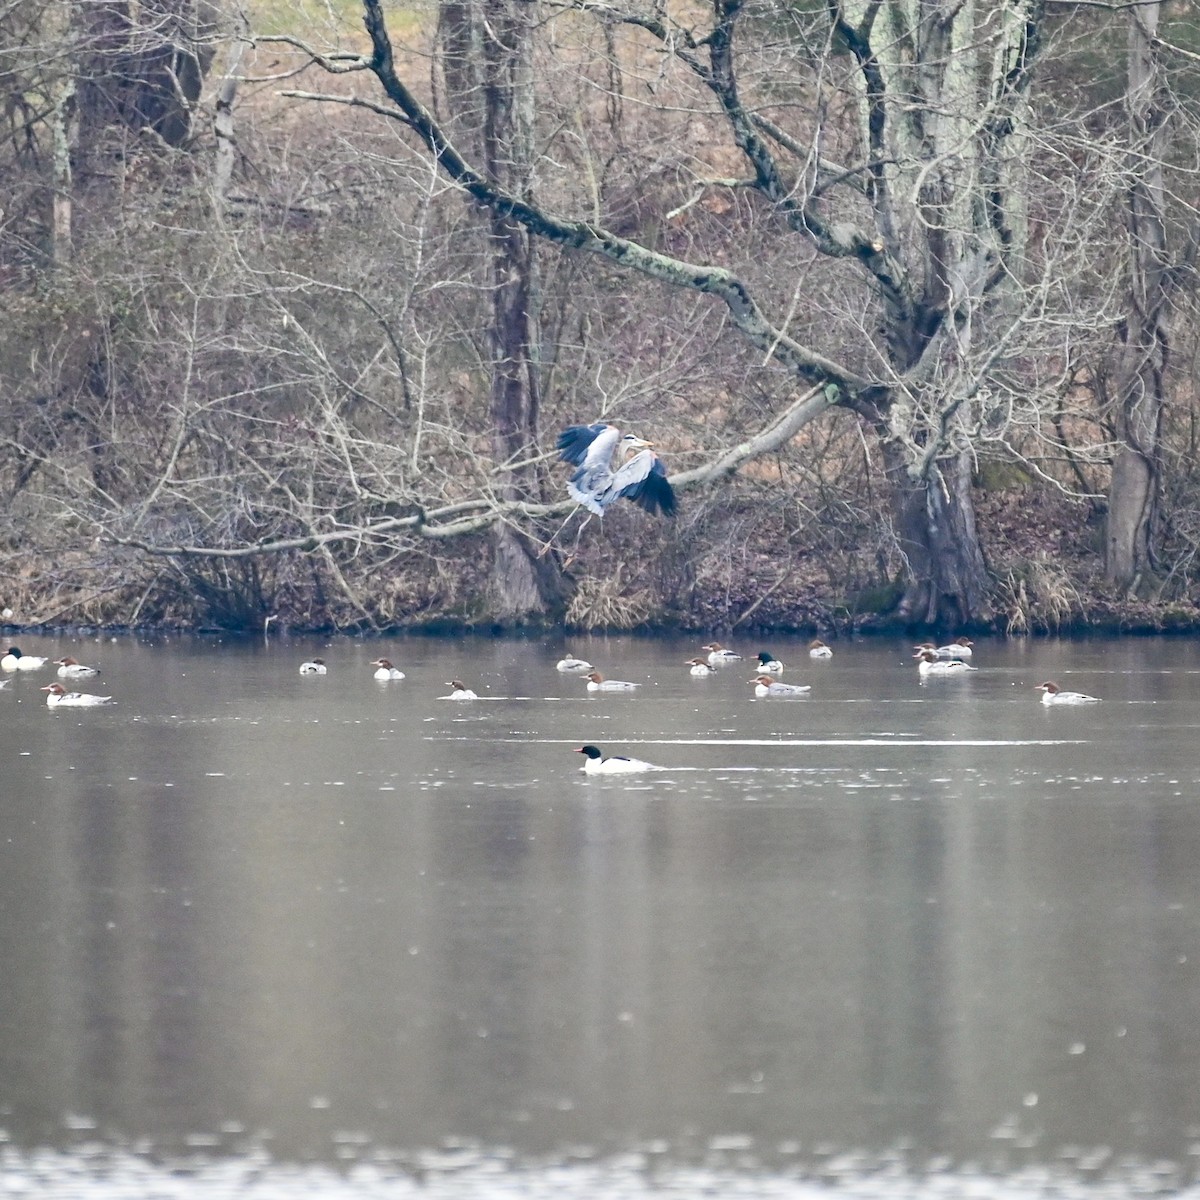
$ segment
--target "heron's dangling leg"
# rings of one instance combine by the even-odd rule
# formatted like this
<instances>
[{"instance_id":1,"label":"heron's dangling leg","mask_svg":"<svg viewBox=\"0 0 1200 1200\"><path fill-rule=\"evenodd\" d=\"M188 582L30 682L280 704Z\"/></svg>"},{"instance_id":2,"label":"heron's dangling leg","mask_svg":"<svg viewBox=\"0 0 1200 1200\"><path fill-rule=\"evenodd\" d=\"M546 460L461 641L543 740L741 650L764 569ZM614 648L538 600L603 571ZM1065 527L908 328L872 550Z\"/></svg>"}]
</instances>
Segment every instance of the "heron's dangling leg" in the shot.
<instances>
[{"instance_id":1,"label":"heron's dangling leg","mask_svg":"<svg viewBox=\"0 0 1200 1200\"><path fill-rule=\"evenodd\" d=\"M541 549L536 557L540 558L545 556L557 540L559 536L569 523L574 516L577 510L573 510L559 527L543 544ZM582 530L591 519L590 513L580 527L579 534ZM578 543L578 533L576 539L576 547Z\"/></svg>"},{"instance_id":2,"label":"heron's dangling leg","mask_svg":"<svg viewBox=\"0 0 1200 1200\"><path fill-rule=\"evenodd\" d=\"M593 514L589 513L579 527L570 553L564 563L564 567L569 566L574 559L577 553L580 540L584 530L590 522Z\"/></svg>"}]
</instances>

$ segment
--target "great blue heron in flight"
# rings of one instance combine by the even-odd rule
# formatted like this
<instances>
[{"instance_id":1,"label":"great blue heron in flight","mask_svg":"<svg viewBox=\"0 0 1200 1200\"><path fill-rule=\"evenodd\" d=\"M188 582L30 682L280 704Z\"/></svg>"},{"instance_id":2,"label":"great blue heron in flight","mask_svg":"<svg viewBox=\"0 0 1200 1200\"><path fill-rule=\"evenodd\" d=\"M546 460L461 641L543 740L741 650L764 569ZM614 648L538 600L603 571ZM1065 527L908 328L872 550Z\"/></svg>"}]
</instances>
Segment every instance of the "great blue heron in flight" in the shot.
<instances>
[{"instance_id":1,"label":"great blue heron in flight","mask_svg":"<svg viewBox=\"0 0 1200 1200\"><path fill-rule=\"evenodd\" d=\"M595 514L602 516L607 507L623 496L653 514L660 511L666 517L674 516L677 504L664 465L653 450L651 443L632 434L623 435L618 427L605 423L596 423L585 426L569 426L558 436L557 446L561 459L576 465L577 469L568 482L568 491L572 498ZM613 463L614 452L619 452L615 469ZM636 450L626 461L625 454Z\"/></svg>"}]
</instances>

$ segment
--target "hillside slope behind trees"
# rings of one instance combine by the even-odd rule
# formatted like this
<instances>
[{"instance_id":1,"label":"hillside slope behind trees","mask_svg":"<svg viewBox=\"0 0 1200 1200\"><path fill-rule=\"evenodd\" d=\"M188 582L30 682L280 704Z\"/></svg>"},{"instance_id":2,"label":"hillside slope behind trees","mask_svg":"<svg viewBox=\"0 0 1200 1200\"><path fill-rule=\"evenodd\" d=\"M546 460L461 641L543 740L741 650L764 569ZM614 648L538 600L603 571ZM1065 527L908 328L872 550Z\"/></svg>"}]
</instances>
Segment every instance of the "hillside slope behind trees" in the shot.
<instances>
[{"instance_id":1,"label":"hillside slope behind trees","mask_svg":"<svg viewBox=\"0 0 1200 1200\"><path fill-rule=\"evenodd\" d=\"M1172 628L1195 625L1200 515L1195 331L1200 44L1187 16L1166 3L1104 9L1031 1L799 5L747 0L671 8L638 0L456 0L386 12L375 0L300 18L264 8L246 22L199 0L164 0L139 8L17 0L0 13L7 136L0 150L0 494L0 601L18 621L256 627L272 612L294 627L374 629L416 624L743 627L914 624L1027 632L1098 622ZM553 440L563 426L600 418L653 439L680 483L680 516L668 523L625 504L590 522L567 501Z\"/></svg>"}]
</instances>

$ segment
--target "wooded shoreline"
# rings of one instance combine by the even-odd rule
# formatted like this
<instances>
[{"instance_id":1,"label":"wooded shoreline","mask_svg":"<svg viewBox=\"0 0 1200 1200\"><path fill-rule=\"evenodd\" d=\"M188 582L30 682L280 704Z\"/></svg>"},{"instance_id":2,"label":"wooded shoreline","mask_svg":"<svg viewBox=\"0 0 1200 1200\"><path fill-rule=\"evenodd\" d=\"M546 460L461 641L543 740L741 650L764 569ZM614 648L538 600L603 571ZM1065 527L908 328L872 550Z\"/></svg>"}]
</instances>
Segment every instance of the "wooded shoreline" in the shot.
<instances>
[{"instance_id":1,"label":"wooded shoreline","mask_svg":"<svg viewBox=\"0 0 1200 1200\"><path fill-rule=\"evenodd\" d=\"M414 9L350 0L310 13L227 10L216 0L78 6L17 0L0 14L8 135L0 144L0 605L26 626L255 629L271 613L291 629L916 629L1040 633L1195 628L1200 584L1200 194L1192 161L1200 133L1200 26L1164 0L1119 7L1004 3L724 0L668 11L644 0L442 0ZM555 437L596 421L653 443L680 497L674 520L649 517L623 500L594 518L571 503Z\"/></svg>"}]
</instances>

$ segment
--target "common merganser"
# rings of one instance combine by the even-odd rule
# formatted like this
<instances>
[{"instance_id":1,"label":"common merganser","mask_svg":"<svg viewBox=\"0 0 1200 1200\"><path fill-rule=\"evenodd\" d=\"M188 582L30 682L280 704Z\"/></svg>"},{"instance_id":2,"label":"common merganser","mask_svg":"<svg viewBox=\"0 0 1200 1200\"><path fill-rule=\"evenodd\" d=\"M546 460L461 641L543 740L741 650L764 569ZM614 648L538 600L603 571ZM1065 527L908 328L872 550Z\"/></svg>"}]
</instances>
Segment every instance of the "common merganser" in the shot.
<instances>
[{"instance_id":1,"label":"common merganser","mask_svg":"<svg viewBox=\"0 0 1200 1200\"><path fill-rule=\"evenodd\" d=\"M795 698L803 695L811 691L811 685L801 685L789 684L774 680L769 675L761 674L749 681L755 685L755 696L761 698Z\"/></svg>"},{"instance_id":2,"label":"common merganser","mask_svg":"<svg viewBox=\"0 0 1200 1200\"><path fill-rule=\"evenodd\" d=\"M742 660L741 655L725 648L718 642L713 642L702 647L702 649L709 652L708 661L711 666L718 666L730 664Z\"/></svg>"},{"instance_id":3,"label":"common merganser","mask_svg":"<svg viewBox=\"0 0 1200 1200\"><path fill-rule=\"evenodd\" d=\"M477 694L463 683L457 680L452 680L448 684L453 690L447 698L453 700L469 701L478 699Z\"/></svg>"},{"instance_id":4,"label":"common merganser","mask_svg":"<svg viewBox=\"0 0 1200 1200\"><path fill-rule=\"evenodd\" d=\"M757 669L762 672L768 674L782 674L785 665L782 662L766 651L761 651L757 656Z\"/></svg>"},{"instance_id":5,"label":"common merganser","mask_svg":"<svg viewBox=\"0 0 1200 1200\"><path fill-rule=\"evenodd\" d=\"M566 487L571 497L596 515L603 516L606 508L620 498L627 498L653 515L657 511L668 517L673 516L677 503L664 466L652 448L652 443L631 434L623 435L617 427L606 423L595 423L587 426L571 426L561 432L556 443L561 459L577 466ZM614 469L612 463L614 452L619 452L622 461ZM639 450L625 462L624 454Z\"/></svg>"},{"instance_id":6,"label":"common merganser","mask_svg":"<svg viewBox=\"0 0 1200 1200\"><path fill-rule=\"evenodd\" d=\"M641 684L624 681L605 679L599 672L593 671L587 675L587 691L629 691L636 690Z\"/></svg>"},{"instance_id":7,"label":"common merganser","mask_svg":"<svg viewBox=\"0 0 1200 1200\"><path fill-rule=\"evenodd\" d=\"M387 658L381 658L373 661L370 665L377 667L373 677L378 680L401 680L405 678L405 674L397 668Z\"/></svg>"},{"instance_id":8,"label":"common merganser","mask_svg":"<svg viewBox=\"0 0 1200 1200\"><path fill-rule=\"evenodd\" d=\"M617 774L636 773L659 770L655 765L638 759L625 756L604 756L599 748L593 745L580 746L574 751L586 755L582 771L588 774Z\"/></svg>"},{"instance_id":9,"label":"common merganser","mask_svg":"<svg viewBox=\"0 0 1200 1200\"><path fill-rule=\"evenodd\" d=\"M810 658L817 659L828 659L833 656L833 652L831 648L819 639L815 639L809 643L808 650Z\"/></svg>"},{"instance_id":10,"label":"common merganser","mask_svg":"<svg viewBox=\"0 0 1200 1200\"><path fill-rule=\"evenodd\" d=\"M1101 698L1077 692L1061 690L1057 684L1050 680L1036 686L1043 692L1041 702L1045 705L1076 705L1096 703L1101 702Z\"/></svg>"},{"instance_id":11,"label":"common merganser","mask_svg":"<svg viewBox=\"0 0 1200 1200\"><path fill-rule=\"evenodd\" d=\"M323 675L327 674L327 666L322 658L316 658L303 662L299 668L299 674L304 675Z\"/></svg>"},{"instance_id":12,"label":"common merganser","mask_svg":"<svg viewBox=\"0 0 1200 1200\"><path fill-rule=\"evenodd\" d=\"M974 643L965 637L959 637L953 642L936 648L936 655L941 658L959 658L964 659L972 657L972 648Z\"/></svg>"},{"instance_id":13,"label":"common merganser","mask_svg":"<svg viewBox=\"0 0 1200 1200\"><path fill-rule=\"evenodd\" d=\"M58 668L56 674L61 678L89 678L94 677L100 673L99 668L82 664L72 657L66 656L53 662Z\"/></svg>"},{"instance_id":14,"label":"common merganser","mask_svg":"<svg viewBox=\"0 0 1200 1200\"><path fill-rule=\"evenodd\" d=\"M7 671L29 671L38 670L47 665L48 658L44 656L40 657L36 656L24 655L17 646L11 646L0 660L0 669Z\"/></svg>"},{"instance_id":15,"label":"common merganser","mask_svg":"<svg viewBox=\"0 0 1200 1200\"><path fill-rule=\"evenodd\" d=\"M563 673L580 674L586 674L594 670L593 665L585 660L572 656L568 655L556 663L556 670Z\"/></svg>"},{"instance_id":16,"label":"common merganser","mask_svg":"<svg viewBox=\"0 0 1200 1200\"><path fill-rule=\"evenodd\" d=\"M48 692L46 704L52 708L60 706L79 707L89 707L107 705L113 703L112 697L74 692L66 692L61 684L55 683L39 689Z\"/></svg>"},{"instance_id":17,"label":"common merganser","mask_svg":"<svg viewBox=\"0 0 1200 1200\"><path fill-rule=\"evenodd\" d=\"M704 677L713 675L716 671L704 659L697 657L687 661L685 665L689 665L690 669L689 674L693 676Z\"/></svg>"},{"instance_id":18,"label":"common merganser","mask_svg":"<svg viewBox=\"0 0 1200 1200\"><path fill-rule=\"evenodd\" d=\"M918 661L919 674L923 677L929 675L955 675L978 670L961 659L938 659L934 650L923 649L915 657Z\"/></svg>"}]
</instances>

